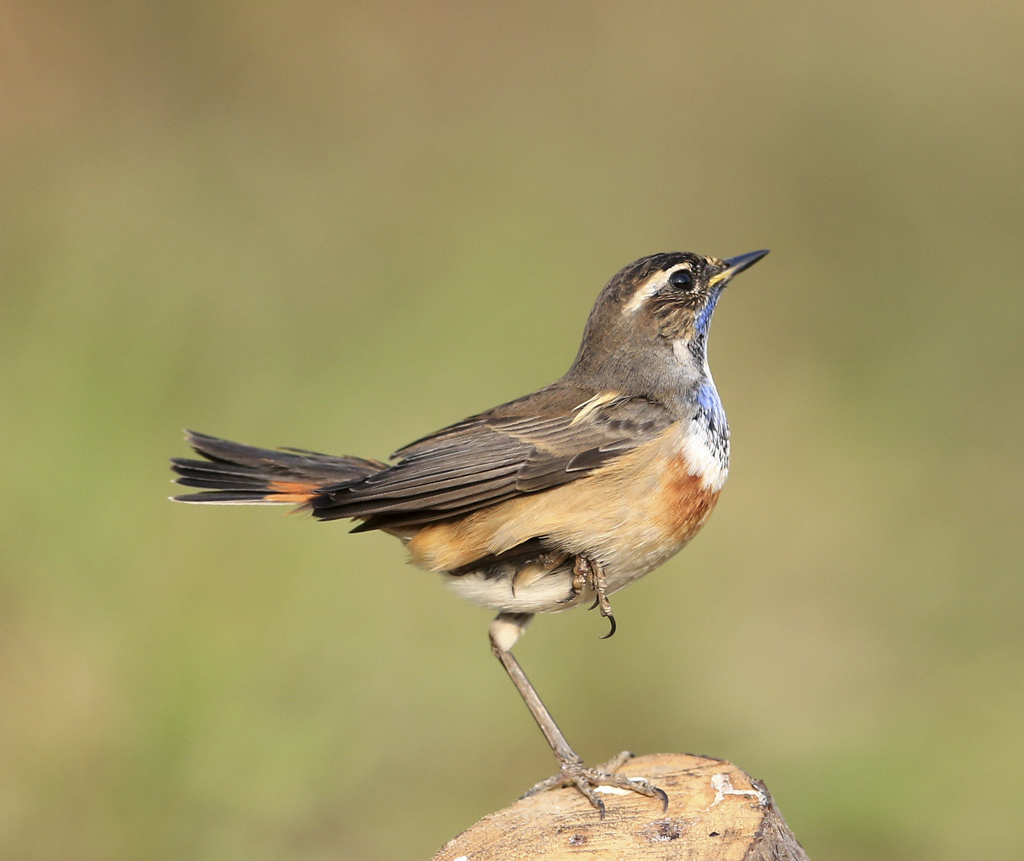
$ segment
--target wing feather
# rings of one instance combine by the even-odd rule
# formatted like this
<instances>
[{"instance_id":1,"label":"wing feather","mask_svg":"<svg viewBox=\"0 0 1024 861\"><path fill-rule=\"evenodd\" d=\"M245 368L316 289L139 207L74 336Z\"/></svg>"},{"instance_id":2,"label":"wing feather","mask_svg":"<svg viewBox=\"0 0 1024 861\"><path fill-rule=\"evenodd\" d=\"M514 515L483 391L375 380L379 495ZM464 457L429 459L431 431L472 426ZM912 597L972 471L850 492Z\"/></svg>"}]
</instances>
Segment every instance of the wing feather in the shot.
<instances>
[{"instance_id":1,"label":"wing feather","mask_svg":"<svg viewBox=\"0 0 1024 861\"><path fill-rule=\"evenodd\" d=\"M470 418L417 441L396 452L393 466L357 482L327 488L312 499L312 510L319 519L363 518L359 530L411 526L454 517L521 495L549 489L589 474L664 431L674 419L668 407L645 398L628 398L612 393L587 391L574 386L556 384L534 394Z\"/></svg>"}]
</instances>

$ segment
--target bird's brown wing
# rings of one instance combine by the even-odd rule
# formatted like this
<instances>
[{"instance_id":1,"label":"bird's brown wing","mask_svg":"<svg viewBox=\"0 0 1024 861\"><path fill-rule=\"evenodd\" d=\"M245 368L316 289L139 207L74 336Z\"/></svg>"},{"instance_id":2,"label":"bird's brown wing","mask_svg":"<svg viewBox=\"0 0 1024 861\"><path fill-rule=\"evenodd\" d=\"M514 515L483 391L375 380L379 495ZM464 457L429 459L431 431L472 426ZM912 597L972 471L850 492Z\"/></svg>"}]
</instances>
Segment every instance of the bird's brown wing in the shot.
<instances>
[{"instance_id":1,"label":"bird's brown wing","mask_svg":"<svg viewBox=\"0 0 1024 861\"><path fill-rule=\"evenodd\" d=\"M355 483L325 488L309 501L314 514L321 519L357 518L364 521L355 531L419 525L455 517L519 496L544 490L578 479L664 431L674 420L666 407L652 401L556 384L538 392L453 425L395 452L395 465Z\"/></svg>"}]
</instances>

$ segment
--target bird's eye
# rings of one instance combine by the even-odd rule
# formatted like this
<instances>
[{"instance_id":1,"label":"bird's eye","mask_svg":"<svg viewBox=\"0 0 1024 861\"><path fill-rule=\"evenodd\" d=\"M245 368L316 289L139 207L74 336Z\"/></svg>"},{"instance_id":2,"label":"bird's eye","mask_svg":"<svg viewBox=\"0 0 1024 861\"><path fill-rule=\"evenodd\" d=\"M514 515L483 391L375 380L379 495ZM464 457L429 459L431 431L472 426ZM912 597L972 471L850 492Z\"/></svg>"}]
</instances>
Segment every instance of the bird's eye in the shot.
<instances>
[{"instance_id":1,"label":"bird's eye","mask_svg":"<svg viewBox=\"0 0 1024 861\"><path fill-rule=\"evenodd\" d=\"M669 277L669 283L675 288L682 291L687 292L691 291L694 287L694 280L692 272L687 269L676 269Z\"/></svg>"}]
</instances>

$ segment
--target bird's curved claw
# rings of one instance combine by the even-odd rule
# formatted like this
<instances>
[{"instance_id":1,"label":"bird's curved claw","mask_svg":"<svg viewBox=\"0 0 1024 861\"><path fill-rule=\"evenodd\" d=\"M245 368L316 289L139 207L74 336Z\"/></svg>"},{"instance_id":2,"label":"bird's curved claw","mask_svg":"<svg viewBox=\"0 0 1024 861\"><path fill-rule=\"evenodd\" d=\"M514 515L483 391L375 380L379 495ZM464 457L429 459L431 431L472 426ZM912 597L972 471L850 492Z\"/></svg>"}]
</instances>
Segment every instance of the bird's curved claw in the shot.
<instances>
[{"instance_id":1,"label":"bird's curved claw","mask_svg":"<svg viewBox=\"0 0 1024 861\"><path fill-rule=\"evenodd\" d=\"M659 787L651 785L651 788L656 795L661 799L663 807L663 813L667 812L669 804L669 798L666 792Z\"/></svg>"},{"instance_id":2,"label":"bird's curved claw","mask_svg":"<svg viewBox=\"0 0 1024 861\"><path fill-rule=\"evenodd\" d=\"M608 633L598 638L603 640L612 637L615 633L617 629L617 625L614 616L609 613L606 617L610 623L610 629Z\"/></svg>"}]
</instances>

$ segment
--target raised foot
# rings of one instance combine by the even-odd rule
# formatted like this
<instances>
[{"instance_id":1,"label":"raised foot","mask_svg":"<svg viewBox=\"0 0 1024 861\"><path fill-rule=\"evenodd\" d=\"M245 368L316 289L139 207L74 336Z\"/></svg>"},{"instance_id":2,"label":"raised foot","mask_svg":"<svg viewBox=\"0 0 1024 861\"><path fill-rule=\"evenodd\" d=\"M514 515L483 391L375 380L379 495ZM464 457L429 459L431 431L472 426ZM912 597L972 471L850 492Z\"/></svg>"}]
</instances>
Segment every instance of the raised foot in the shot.
<instances>
[{"instance_id":1,"label":"raised foot","mask_svg":"<svg viewBox=\"0 0 1024 861\"><path fill-rule=\"evenodd\" d=\"M589 587L595 594L595 600L590 609L599 607L601 615L609 620L611 630L600 639L607 639L615 634L617 627L616 623L607 594L608 585L603 566L585 556L576 556L574 562L574 574L570 589L569 595L559 603L569 604L574 602L579 594L585 587Z\"/></svg>"},{"instance_id":2,"label":"raised foot","mask_svg":"<svg viewBox=\"0 0 1024 861\"><path fill-rule=\"evenodd\" d=\"M538 783L524 794L524 798L552 789L573 786L598 810L602 820L605 816L606 810L604 802L598 795L598 787L610 786L662 800L663 812L667 811L669 800L665 792L642 777L628 777L615 771L635 755L631 752L624 751L609 761L595 768L586 768L581 761L563 761L559 773Z\"/></svg>"}]
</instances>

